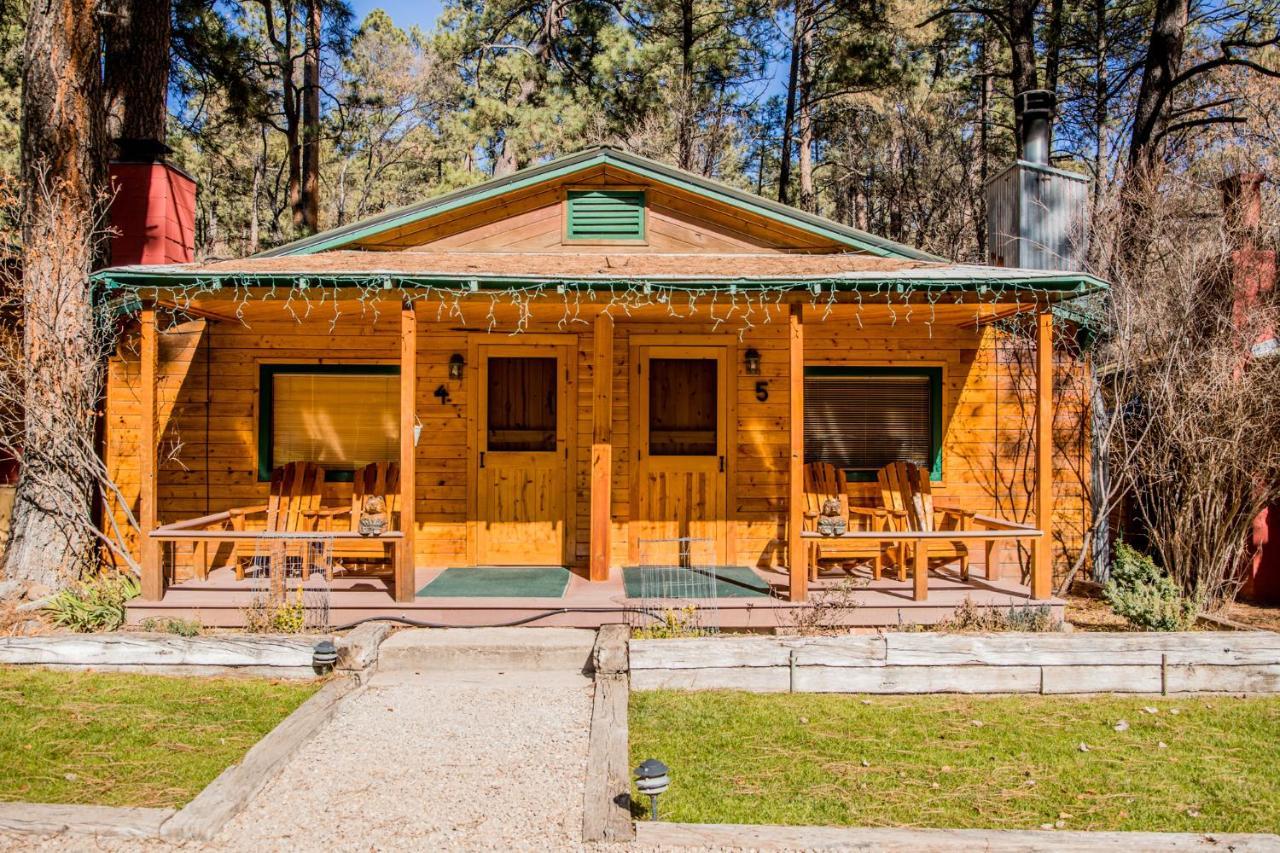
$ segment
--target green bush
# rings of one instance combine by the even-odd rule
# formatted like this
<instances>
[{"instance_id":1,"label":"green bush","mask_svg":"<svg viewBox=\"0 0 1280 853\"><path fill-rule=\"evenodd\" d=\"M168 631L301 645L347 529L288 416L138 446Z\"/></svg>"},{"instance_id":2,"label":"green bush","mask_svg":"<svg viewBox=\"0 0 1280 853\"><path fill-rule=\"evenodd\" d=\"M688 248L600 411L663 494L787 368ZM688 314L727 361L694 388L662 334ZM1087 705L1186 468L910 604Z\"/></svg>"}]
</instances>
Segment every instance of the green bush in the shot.
<instances>
[{"instance_id":1,"label":"green bush","mask_svg":"<svg viewBox=\"0 0 1280 853\"><path fill-rule=\"evenodd\" d=\"M1109 578L1103 589L1104 596L1115 612L1137 628L1150 631L1170 631L1185 630L1193 624L1197 610L1195 602L1185 597L1176 583L1147 556L1122 543L1118 543Z\"/></svg>"},{"instance_id":2,"label":"green bush","mask_svg":"<svg viewBox=\"0 0 1280 853\"><path fill-rule=\"evenodd\" d=\"M58 593L45 608L55 625L79 632L112 631L123 625L126 617L126 603L140 593L140 582L132 576L124 574L112 575L104 574L81 582Z\"/></svg>"}]
</instances>

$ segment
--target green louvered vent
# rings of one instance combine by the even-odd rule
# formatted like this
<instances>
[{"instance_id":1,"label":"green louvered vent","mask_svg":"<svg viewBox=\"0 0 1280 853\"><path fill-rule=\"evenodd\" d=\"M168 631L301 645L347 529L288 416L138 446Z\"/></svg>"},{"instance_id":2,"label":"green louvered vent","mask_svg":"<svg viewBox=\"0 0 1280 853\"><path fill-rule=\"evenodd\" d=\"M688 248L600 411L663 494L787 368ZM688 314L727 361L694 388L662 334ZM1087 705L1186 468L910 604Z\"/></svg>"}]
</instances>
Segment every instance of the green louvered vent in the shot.
<instances>
[{"instance_id":1,"label":"green louvered vent","mask_svg":"<svg viewBox=\"0 0 1280 853\"><path fill-rule=\"evenodd\" d=\"M629 240L640 241L645 240L645 197L643 191L600 190L570 191L568 195L568 240L597 241Z\"/></svg>"}]
</instances>

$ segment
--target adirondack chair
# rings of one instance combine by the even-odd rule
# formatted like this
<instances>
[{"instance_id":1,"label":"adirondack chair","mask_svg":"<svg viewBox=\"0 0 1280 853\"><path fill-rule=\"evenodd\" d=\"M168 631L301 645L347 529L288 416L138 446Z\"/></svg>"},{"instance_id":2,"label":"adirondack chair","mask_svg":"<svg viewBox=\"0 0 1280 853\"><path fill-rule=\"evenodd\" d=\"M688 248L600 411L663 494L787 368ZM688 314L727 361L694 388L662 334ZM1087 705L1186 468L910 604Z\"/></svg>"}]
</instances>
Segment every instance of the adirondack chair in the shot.
<instances>
[{"instance_id":1,"label":"adirondack chair","mask_svg":"<svg viewBox=\"0 0 1280 853\"><path fill-rule=\"evenodd\" d=\"M380 495L385 501L389 530L397 530L400 499L400 470L397 462L374 462L356 472L353 482L350 506L316 510L314 514L317 530L339 530L357 532L367 497ZM342 540L333 542L333 564L344 572L355 566L374 563L392 565L395 550L389 542L378 540ZM332 580L332 569L328 577Z\"/></svg>"},{"instance_id":2,"label":"adirondack chair","mask_svg":"<svg viewBox=\"0 0 1280 853\"><path fill-rule=\"evenodd\" d=\"M829 463L815 462L804 465L804 530L816 531L823 504L832 496L840 502L841 512L850 530L890 530L889 513L882 509L856 507L849 504L846 478L843 472ZM839 563L848 573L852 562L870 562L874 579L880 579L887 550L875 540L833 539L810 540L808 560L810 579L816 581L822 561ZM891 557L896 558L896 548Z\"/></svg>"},{"instance_id":3,"label":"adirondack chair","mask_svg":"<svg viewBox=\"0 0 1280 853\"><path fill-rule=\"evenodd\" d=\"M934 507L928 474L911 462L898 461L885 466L876 473L883 507L888 511L899 530L926 531L966 530L971 528L975 513L966 510ZM967 580L969 576L969 555L967 546L959 541L934 540L929 543L929 557L937 557L944 563L959 559L962 579ZM905 581L907 559L900 559L898 563L898 578Z\"/></svg>"},{"instance_id":4,"label":"adirondack chair","mask_svg":"<svg viewBox=\"0 0 1280 853\"><path fill-rule=\"evenodd\" d=\"M231 530L244 531L255 529L249 525L254 516L265 515L265 531L275 533L314 530L314 512L320 508L323 485L323 469L315 462L289 462L274 470L270 480L270 494L267 505L233 508L227 512L227 523ZM237 579L244 579L246 564L254 559L254 545L236 541L232 555Z\"/></svg>"}]
</instances>

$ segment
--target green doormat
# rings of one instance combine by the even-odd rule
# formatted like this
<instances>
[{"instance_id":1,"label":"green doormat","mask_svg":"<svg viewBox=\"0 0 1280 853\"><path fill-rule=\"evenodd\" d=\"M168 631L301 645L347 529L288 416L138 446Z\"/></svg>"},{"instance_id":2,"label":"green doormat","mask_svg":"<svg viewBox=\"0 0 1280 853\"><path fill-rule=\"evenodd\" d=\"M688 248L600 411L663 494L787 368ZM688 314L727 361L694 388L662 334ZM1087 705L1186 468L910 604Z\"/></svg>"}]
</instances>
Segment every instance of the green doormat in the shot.
<instances>
[{"instance_id":1,"label":"green doormat","mask_svg":"<svg viewBox=\"0 0 1280 853\"><path fill-rule=\"evenodd\" d=\"M500 597L523 598L562 598L572 573L565 567L453 567L445 570L416 593L422 597Z\"/></svg>"},{"instance_id":2,"label":"green doormat","mask_svg":"<svg viewBox=\"0 0 1280 853\"><path fill-rule=\"evenodd\" d=\"M769 584L748 567L740 566L726 566L687 568L646 566L642 567L633 566L622 569L626 597L630 599L641 598L648 587L649 592L665 587L685 591L684 597L692 598L709 597L711 592L711 583L715 584L716 598L767 597L769 593ZM689 572L696 572L696 576L689 576Z\"/></svg>"}]
</instances>

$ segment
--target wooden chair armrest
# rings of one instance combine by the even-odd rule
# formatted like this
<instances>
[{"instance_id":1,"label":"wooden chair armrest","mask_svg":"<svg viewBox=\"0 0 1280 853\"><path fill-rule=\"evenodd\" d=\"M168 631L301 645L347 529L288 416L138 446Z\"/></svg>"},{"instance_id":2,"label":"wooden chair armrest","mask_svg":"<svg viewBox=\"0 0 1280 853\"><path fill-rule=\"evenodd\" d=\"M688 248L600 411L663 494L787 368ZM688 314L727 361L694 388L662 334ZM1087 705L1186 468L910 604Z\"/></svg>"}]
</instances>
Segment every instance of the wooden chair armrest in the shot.
<instances>
[{"instance_id":1,"label":"wooden chair armrest","mask_svg":"<svg viewBox=\"0 0 1280 853\"><path fill-rule=\"evenodd\" d=\"M945 522L950 519L955 521L957 530L966 530L976 514L974 511L967 510L956 508L939 508L935 507L935 513Z\"/></svg>"},{"instance_id":2,"label":"wooden chair armrest","mask_svg":"<svg viewBox=\"0 0 1280 853\"><path fill-rule=\"evenodd\" d=\"M803 512L803 518L809 520L813 520L819 518L819 513L814 512L810 511Z\"/></svg>"},{"instance_id":3,"label":"wooden chair armrest","mask_svg":"<svg viewBox=\"0 0 1280 853\"><path fill-rule=\"evenodd\" d=\"M266 505L234 508L227 511L227 519L224 528L239 531L245 530L245 520L246 516L268 513L269 507Z\"/></svg>"},{"instance_id":4,"label":"wooden chair armrest","mask_svg":"<svg viewBox=\"0 0 1280 853\"><path fill-rule=\"evenodd\" d=\"M883 508L872 508L849 506L848 509L851 514L880 518L888 516L888 511Z\"/></svg>"}]
</instances>

